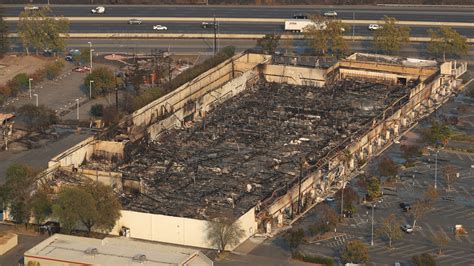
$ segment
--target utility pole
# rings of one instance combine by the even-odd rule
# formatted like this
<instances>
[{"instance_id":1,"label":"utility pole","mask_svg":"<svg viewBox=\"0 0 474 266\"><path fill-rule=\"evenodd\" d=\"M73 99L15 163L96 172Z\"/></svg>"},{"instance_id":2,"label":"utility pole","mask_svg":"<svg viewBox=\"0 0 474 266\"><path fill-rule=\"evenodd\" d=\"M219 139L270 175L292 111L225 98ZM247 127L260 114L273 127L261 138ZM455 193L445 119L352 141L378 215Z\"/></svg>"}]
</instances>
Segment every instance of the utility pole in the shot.
<instances>
[{"instance_id":1,"label":"utility pole","mask_svg":"<svg viewBox=\"0 0 474 266\"><path fill-rule=\"evenodd\" d=\"M343 217L343 207L344 197L344 193L345 183L343 179L343 184L341 194L341 217Z\"/></svg>"},{"instance_id":2,"label":"utility pole","mask_svg":"<svg viewBox=\"0 0 474 266\"><path fill-rule=\"evenodd\" d=\"M39 104L38 101L38 94L35 93L33 96L35 96L36 100L36 106L37 108Z\"/></svg>"},{"instance_id":3,"label":"utility pole","mask_svg":"<svg viewBox=\"0 0 474 266\"><path fill-rule=\"evenodd\" d=\"M374 246L374 208L375 204L373 202L372 204L372 212L371 227L371 246Z\"/></svg>"},{"instance_id":4,"label":"utility pole","mask_svg":"<svg viewBox=\"0 0 474 266\"><path fill-rule=\"evenodd\" d=\"M92 71L92 65L93 67L92 62L92 53L93 51L92 46L92 42L89 41L88 43L90 48L90 74Z\"/></svg>"},{"instance_id":5,"label":"utility pole","mask_svg":"<svg viewBox=\"0 0 474 266\"><path fill-rule=\"evenodd\" d=\"M79 120L79 99L76 99L77 107L76 115L78 122Z\"/></svg>"},{"instance_id":6,"label":"utility pole","mask_svg":"<svg viewBox=\"0 0 474 266\"><path fill-rule=\"evenodd\" d=\"M435 181L434 188L437 189L437 162L439 150L436 150L435 159Z\"/></svg>"},{"instance_id":7,"label":"utility pole","mask_svg":"<svg viewBox=\"0 0 474 266\"><path fill-rule=\"evenodd\" d=\"M89 85L89 99L92 99L92 85L94 82L94 80L90 80Z\"/></svg>"}]
</instances>

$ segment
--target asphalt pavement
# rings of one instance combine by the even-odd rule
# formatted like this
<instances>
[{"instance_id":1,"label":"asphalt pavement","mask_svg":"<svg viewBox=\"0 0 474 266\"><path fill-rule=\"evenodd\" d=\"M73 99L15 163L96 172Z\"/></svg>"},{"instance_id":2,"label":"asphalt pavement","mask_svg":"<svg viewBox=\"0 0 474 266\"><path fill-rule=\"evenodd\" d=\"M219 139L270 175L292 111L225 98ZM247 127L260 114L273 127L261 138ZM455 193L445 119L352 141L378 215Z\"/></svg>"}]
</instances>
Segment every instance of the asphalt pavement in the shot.
<instances>
[{"instance_id":1,"label":"asphalt pavement","mask_svg":"<svg viewBox=\"0 0 474 266\"><path fill-rule=\"evenodd\" d=\"M385 14L400 20L437 21L464 22L474 22L474 7L448 7L444 6L440 7L398 7L376 6L313 6L309 5L299 6L198 6L187 6L149 5L145 6L131 5L127 6L121 5L106 5L106 10L105 14L95 15L90 12L94 5L51 5L52 10L55 15L69 16L94 17L98 16L115 17L205 17L210 18L215 17L244 18L290 18L295 14L299 13L312 14L321 14L327 11L337 11L339 19L380 20ZM23 5L5 5L4 16L17 16L23 9Z\"/></svg>"}]
</instances>

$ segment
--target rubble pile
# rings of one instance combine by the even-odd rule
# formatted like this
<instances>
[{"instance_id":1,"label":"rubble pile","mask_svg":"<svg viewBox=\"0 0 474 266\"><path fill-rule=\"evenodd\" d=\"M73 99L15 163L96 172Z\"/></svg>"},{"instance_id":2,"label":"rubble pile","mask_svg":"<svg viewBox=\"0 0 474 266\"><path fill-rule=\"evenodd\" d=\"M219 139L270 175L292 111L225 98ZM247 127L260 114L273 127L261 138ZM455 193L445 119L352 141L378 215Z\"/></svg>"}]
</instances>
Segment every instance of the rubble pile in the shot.
<instances>
[{"instance_id":1,"label":"rubble pile","mask_svg":"<svg viewBox=\"0 0 474 266\"><path fill-rule=\"evenodd\" d=\"M161 135L159 140L145 144L129 156L130 160L120 165L112 171L121 172L125 178L140 179L141 193L133 194L122 194L122 201L124 208L137 211L204 219L212 218L218 215L227 214L238 217L263 200L271 195L274 190L283 187L300 174L300 165L303 160L310 164L320 159L349 136L356 137L362 126L367 124L389 105L407 93L406 87L356 80L342 80L326 88L263 83L261 82L218 106L203 119L195 121L185 128L169 130ZM307 159L310 153L312 159Z\"/></svg>"}]
</instances>

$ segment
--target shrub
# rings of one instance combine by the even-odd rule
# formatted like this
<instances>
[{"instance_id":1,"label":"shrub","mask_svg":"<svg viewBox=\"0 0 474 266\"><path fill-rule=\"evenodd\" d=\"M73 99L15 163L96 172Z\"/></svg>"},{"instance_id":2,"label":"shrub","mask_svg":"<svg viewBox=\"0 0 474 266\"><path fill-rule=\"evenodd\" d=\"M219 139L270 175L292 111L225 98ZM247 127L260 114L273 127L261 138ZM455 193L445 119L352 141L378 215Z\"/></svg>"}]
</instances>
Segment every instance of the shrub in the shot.
<instances>
[{"instance_id":1,"label":"shrub","mask_svg":"<svg viewBox=\"0 0 474 266\"><path fill-rule=\"evenodd\" d=\"M102 118L105 125L109 126L109 125L118 123L120 119L120 113L118 112L117 111L115 106L114 105L110 105L104 108L103 107L103 111Z\"/></svg>"},{"instance_id":2,"label":"shrub","mask_svg":"<svg viewBox=\"0 0 474 266\"><path fill-rule=\"evenodd\" d=\"M47 79L51 80L54 79L60 75L61 71L64 66L64 64L62 61L58 60L57 61L50 63L45 66L44 71L45 74Z\"/></svg>"},{"instance_id":3,"label":"shrub","mask_svg":"<svg viewBox=\"0 0 474 266\"><path fill-rule=\"evenodd\" d=\"M29 83L29 78L27 74L25 73L19 73L21 74L17 74L12 80L8 81L7 86L11 89L12 93L12 95L16 95L20 90L24 90L28 89Z\"/></svg>"},{"instance_id":4,"label":"shrub","mask_svg":"<svg viewBox=\"0 0 474 266\"><path fill-rule=\"evenodd\" d=\"M38 107L34 105L30 104L26 104L19 108L17 115L19 120L24 122L28 130L43 130L47 128L51 125L57 122L57 117L54 111L42 105Z\"/></svg>"},{"instance_id":5,"label":"shrub","mask_svg":"<svg viewBox=\"0 0 474 266\"><path fill-rule=\"evenodd\" d=\"M101 104L95 104L91 106L90 110L90 114L97 117L101 117L103 114L104 106Z\"/></svg>"},{"instance_id":6,"label":"shrub","mask_svg":"<svg viewBox=\"0 0 474 266\"><path fill-rule=\"evenodd\" d=\"M422 253L421 255L414 255L412 258L413 263L418 266L435 266L436 264L435 260L434 259L430 254L426 253Z\"/></svg>"},{"instance_id":7,"label":"shrub","mask_svg":"<svg viewBox=\"0 0 474 266\"><path fill-rule=\"evenodd\" d=\"M322 264L328 266L330 266L335 265L335 261L331 258L322 256L315 256L305 255L302 260L305 262L315 263L318 264Z\"/></svg>"},{"instance_id":8,"label":"shrub","mask_svg":"<svg viewBox=\"0 0 474 266\"><path fill-rule=\"evenodd\" d=\"M0 95L1 95L5 98L10 97L12 94L12 92L10 88L6 86L0 86Z\"/></svg>"},{"instance_id":9,"label":"shrub","mask_svg":"<svg viewBox=\"0 0 474 266\"><path fill-rule=\"evenodd\" d=\"M297 248L304 240L304 230L300 228L301 229L293 230L289 230L285 238L288 244L292 250Z\"/></svg>"},{"instance_id":10,"label":"shrub","mask_svg":"<svg viewBox=\"0 0 474 266\"><path fill-rule=\"evenodd\" d=\"M309 226L309 231L310 235L314 236L316 235L325 233L331 231L331 227L329 224L322 222L320 222Z\"/></svg>"}]
</instances>

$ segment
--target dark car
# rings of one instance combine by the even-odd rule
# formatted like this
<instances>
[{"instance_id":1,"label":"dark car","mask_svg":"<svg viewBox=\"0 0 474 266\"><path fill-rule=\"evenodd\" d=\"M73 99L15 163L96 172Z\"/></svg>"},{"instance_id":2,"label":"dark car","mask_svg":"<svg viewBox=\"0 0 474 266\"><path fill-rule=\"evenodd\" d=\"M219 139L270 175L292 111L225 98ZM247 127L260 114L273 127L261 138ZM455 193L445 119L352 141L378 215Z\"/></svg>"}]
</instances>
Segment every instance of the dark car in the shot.
<instances>
[{"instance_id":1,"label":"dark car","mask_svg":"<svg viewBox=\"0 0 474 266\"><path fill-rule=\"evenodd\" d=\"M399 204L401 205L400 206L403 210L404 211L406 212L410 210L411 209L411 205L409 203L405 203L403 202Z\"/></svg>"},{"instance_id":2,"label":"dark car","mask_svg":"<svg viewBox=\"0 0 474 266\"><path fill-rule=\"evenodd\" d=\"M60 224L57 222L51 221L49 221L45 223L44 224L39 226L39 231L42 233L47 233L50 235L61 232L60 231Z\"/></svg>"},{"instance_id":3,"label":"dark car","mask_svg":"<svg viewBox=\"0 0 474 266\"><path fill-rule=\"evenodd\" d=\"M308 15L299 13L298 14L294 14L293 17L293 19L308 19Z\"/></svg>"},{"instance_id":4,"label":"dark car","mask_svg":"<svg viewBox=\"0 0 474 266\"><path fill-rule=\"evenodd\" d=\"M205 29L210 28L212 28L210 29L214 28L214 22L202 22L201 25L201 27Z\"/></svg>"},{"instance_id":5,"label":"dark car","mask_svg":"<svg viewBox=\"0 0 474 266\"><path fill-rule=\"evenodd\" d=\"M73 60L73 56L71 55L66 55L65 58L66 61L72 62Z\"/></svg>"}]
</instances>

